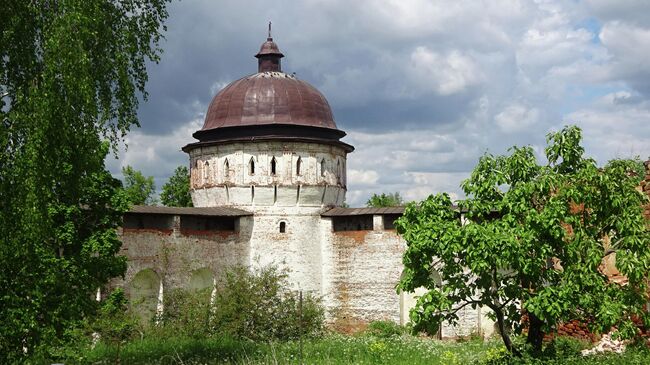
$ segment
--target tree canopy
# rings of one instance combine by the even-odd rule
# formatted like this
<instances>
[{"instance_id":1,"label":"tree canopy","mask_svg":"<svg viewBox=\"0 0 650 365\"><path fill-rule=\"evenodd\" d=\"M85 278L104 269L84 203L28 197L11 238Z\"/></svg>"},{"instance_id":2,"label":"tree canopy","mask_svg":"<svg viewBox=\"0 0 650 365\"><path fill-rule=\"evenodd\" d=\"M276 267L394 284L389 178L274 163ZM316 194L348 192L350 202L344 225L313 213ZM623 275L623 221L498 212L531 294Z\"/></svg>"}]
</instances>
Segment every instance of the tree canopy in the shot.
<instances>
[{"instance_id":1,"label":"tree canopy","mask_svg":"<svg viewBox=\"0 0 650 365\"><path fill-rule=\"evenodd\" d=\"M131 127L138 124L136 113L140 94L146 98L144 87L147 80L146 62L159 60L162 23L167 16L166 0L54 0L40 1L6 0L0 8L0 268L0 363L13 363L38 350L40 345L53 345L65 337L68 329L81 319L95 311L97 306L93 294L111 278L124 274L126 259L116 255L121 245L115 232L127 203L120 189L121 184L106 171L104 159Z\"/></svg>"},{"instance_id":2,"label":"tree canopy","mask_svg":"<svg viewBox=\"0 0 650 365\"><path fill-rule=\"evenodd\" d=\"M613 160L599 168L593 159L584 157L580 128L571 126L547 136L546 165L538 163L531 147L512 147L506 156L484 155L462 186L467 198L453 203L447 194L432 195L422 202L409 204L395 226L409 245L403 257L405 274L399 285L400 290L412 291L422 286L429 291L419 298L410 315L417 328L434 332L442 321L456 323L458 311L465 306L484 306L492 309L507 349L514 351L509 335L511 328L517 333L522 330L522 313L527 316L528 342L536 351L541 348L543 336L564 320L581 319L594 331L604 333L615 327L623 337L636 335L635 318L641 318L646 325L650 324L645 306L648 301L648 276L650 265L650 236L642 212L647 197L636 190L644 173L641 162L632 160ZM617 269L627 277L628 284L623 286L610 281L600 268L604 257L615 251ZM434 270L442 276L441 287L431 278Z\"/></svg>"},{"instance_id":3,"label":"tree canopy","mask_svg":"<svg viewBox=\"0 0 650 365\"><path fill-rule=\"evenodd\" d=\"M190 178L188 169L184 166L178 166L175 170L173 175L169 178L168 182L163 185L160 198L162 203L166 206L183 207L192 207L192 202L190 192Z\"/></svg>"},{"instance_id":4,"label":"tree canopy","mask_svg":"<svg viewBox=\"0 0 650 365\"><path fill-rule=\"evenodd\" d=\"M130 165L122 168L122 172L124 179L124 192L129 203L135 205L153 205L157 201L155 196L156 188L153 176L146 177L138 170L133 169Z\"/></svg>"},{"instance_id":5,"label":"tree canopy","mask_svg":"<svg viewBox=\"0 0 650 365\"><path fill-rule=\"evenodd\" d=\"M389 193L373 194L369 199L366 204L369 207L385 207L400 206L404 203L402 198L398 192L393 193Z\"/></svg>"}]
</instances>

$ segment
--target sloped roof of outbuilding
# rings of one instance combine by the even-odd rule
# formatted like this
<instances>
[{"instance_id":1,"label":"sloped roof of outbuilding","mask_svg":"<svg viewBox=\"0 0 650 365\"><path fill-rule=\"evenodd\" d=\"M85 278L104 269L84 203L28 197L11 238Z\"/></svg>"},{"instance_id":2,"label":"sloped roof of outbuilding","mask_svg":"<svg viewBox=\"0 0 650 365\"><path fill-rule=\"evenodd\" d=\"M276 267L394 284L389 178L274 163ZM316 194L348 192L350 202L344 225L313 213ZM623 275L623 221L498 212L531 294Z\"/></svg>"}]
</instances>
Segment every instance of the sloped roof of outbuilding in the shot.
<instances>
[{"instance_id":1,"label":"sloped roof of outbuilding","mask_svg":"<svg viewBox=\"0 0 650 365\"><path fill-rule=\"evenodd\" d=\"M141 214L156 214L179 215L206 216L226 216L230 217L251 216L253 213L240 209L229 207L177 207L155 206L135 205L126 213Z\"/></svg>"}]
</instances>

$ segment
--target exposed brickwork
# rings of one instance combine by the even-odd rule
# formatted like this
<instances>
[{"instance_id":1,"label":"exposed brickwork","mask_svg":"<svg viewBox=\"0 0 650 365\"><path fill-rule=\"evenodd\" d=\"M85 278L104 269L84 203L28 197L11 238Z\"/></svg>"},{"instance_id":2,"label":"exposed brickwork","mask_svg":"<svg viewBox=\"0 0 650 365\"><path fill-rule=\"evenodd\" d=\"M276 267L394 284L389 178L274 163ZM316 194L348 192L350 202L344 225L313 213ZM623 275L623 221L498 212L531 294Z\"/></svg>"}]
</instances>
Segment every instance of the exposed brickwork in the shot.
<instances>
[{"instance_id":1,"label":"exposed brickwork","mask_svg":"<svg viewBox=\"0 0 650 365\"><path fill-rule=\"evenodd\" d=\"M549 340L557 336L568 336L588 340L595 342L601 338L599 334L590 333L586 325L578 321L570 321L570 322L559 325L556 332L547 335L545 339ZM605 257L601 266L601 271L610 278L610 281L621 285L627 285L627 278L618 271L615 266L615 253L611 253ZM650 160L644 163L645 171L644 179L640 184L639 190L643 192L650 198ZM650 202L644 205L644 216L650 225ZM650 337L648 331L642 329L643 337ZM642 327L641 322L637 321L640 328Z\"/></svg>"}]
</instances>

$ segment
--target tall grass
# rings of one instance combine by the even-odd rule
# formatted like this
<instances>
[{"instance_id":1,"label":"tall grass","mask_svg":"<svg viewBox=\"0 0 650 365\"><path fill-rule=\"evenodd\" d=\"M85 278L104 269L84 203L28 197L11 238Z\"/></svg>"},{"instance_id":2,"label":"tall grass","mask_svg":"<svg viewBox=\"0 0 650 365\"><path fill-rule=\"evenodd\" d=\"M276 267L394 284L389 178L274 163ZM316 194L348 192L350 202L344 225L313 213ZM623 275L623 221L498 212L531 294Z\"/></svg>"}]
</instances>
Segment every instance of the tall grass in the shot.
<instances>
[{"instance_id":1,"label":"tall grass","mask_svg":"<svg viewBox=\"0 0 650 365\"><path fill-rule=\"evenodd\" d=\"M304 342L302 363L322 365L354 364L455 365L467 364L486 365L510 364L593 365L636 364L650 364L650 355L647 350L634 348L621 355L611 354L588 357L582 357L577 353L564 353L542 359L508 359L500 341L489 341L445 342L405 335L382 337L371 335L350 336L331 334L319 339L311 339ZM163 339L147 338L130 342L121 348L121 364L177 364L181 365L214 364L239 364L243 365L264 364L301 364L299 345L298 341L260 343L223 337L203 338L173 337ZM88 353L84 363L101 364L115 364L115 348L101 345Z\"/></svg>"}]
</instances>

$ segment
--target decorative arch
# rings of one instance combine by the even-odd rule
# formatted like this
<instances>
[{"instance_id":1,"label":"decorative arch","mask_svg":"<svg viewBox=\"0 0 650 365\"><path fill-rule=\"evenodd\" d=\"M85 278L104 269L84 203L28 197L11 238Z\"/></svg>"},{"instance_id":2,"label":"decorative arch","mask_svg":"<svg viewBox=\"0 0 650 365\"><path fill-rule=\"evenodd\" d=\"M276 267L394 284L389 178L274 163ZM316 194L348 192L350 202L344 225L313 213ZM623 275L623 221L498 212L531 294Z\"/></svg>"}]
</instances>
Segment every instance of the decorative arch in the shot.
<instances>
[{"instance_id":1,"label":"decorative arch","mask_svg":"<svg viewBox=\"0 0 650 365\"><path fill-rule=\"evenodd\" d=\"M302 171L301 170L302 160L300 156L299 156L296 162L296 174L297 176L301 176Z\"/></svg>"},{"instance_id":2,"label":"decorative arch","mask_svg":"<svg viewBox=\"0 0 650 365\"><path fill-rule=\"evenodd\" d=\"M189 285L189 290L196 290L213 289L214 285L215 277L211 270L207 268L201 268L196 270L192 271L190 278Z\"/></svg>"},{"instance_id":3,"label":"decorative arch","mask_svg":"<svg viewBox=\"0 0 650 365\"><path fill-rule=\"evenodd\" d=\"M210 182L211 172L210 165L209 161L205 161L204 165L203 174L203 183L206 184Z\"/></svg>"},{"instance_id":4,"label":"decorative arch","mask_svg":"<svg viewBox=\"0 0 650 365\"><path fill-rule=\"evenodd\" d=\"M325 176L326 170L326 163L325 158L322 158L320 162L320 174L323 178Z\"/></svg>"},{"instance_id":5,"label":"decorative arch","mask_svg":"<svg viewBox=\"0 0 650 365\"><path fill-rule=\"evenodd\" d=\"M277 173L277 161L275 157L272 157L270 164L270 172L272 176L275 176Z\"/></svg>"},{"instance_id":6,"label":"decorative arch","mask_svg":"<svg viewBox=\"0 0 650 365\"><path fill-rule=\"evenodd\" d=\"M162 284L160 277L153 269L145 269L138 272L133 278L128 285L130 301L129 302L133 310L136 314L143 322L147 323L156 315L159 310L159 300Z\"/></svg>"},{"instance_id":7,"label":"decorative arch","mask_svg":"<svg viewBox=\"0 0 650 365\"><path fill-rule=\"evenodd\" d=\"M341 167L341 163L340 159L337 159L336 176L338 185L339 184L341 184L342 172Z\"/></svg>"},{"instance_id":8,"label":"decorative arch","mask_svg":"<svg viewBox=\"0 0 650 365\"><path fill-rule=\"evenodd\" d=\"M223 175L226 179L227 178L230 176L230 168L228 159L226 158L224 162L224 170Z\"/></svg>"},{"instance_id":9,"label":"decorative arch","mask_svg":"<svg viewBox=\"0 0 650 365\"><path fill-rule=\"evenodd\" d=\"M248 167L249 173L249 175L255 175L255 162L254 157L251 157L249 161Z\"/></svg>"}]
</instances>

